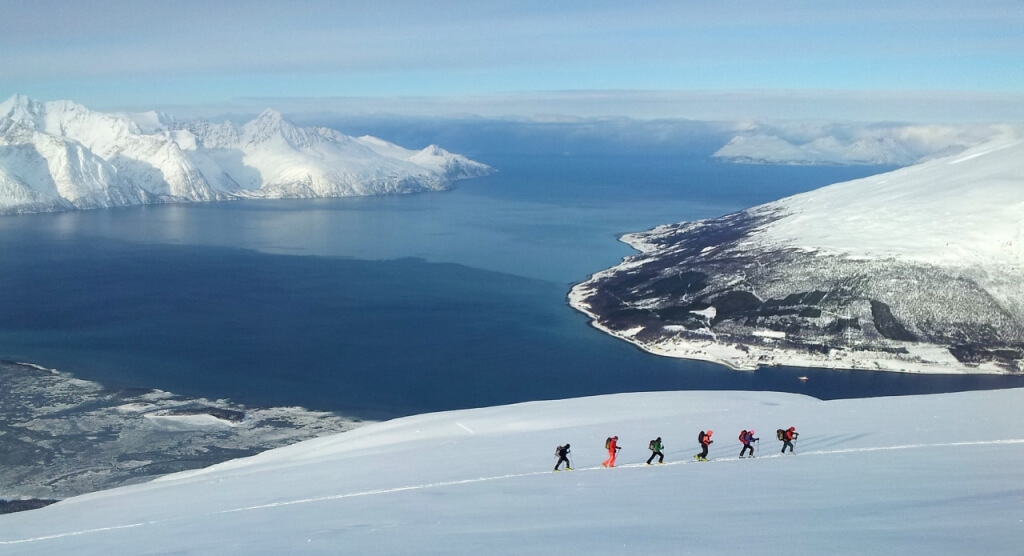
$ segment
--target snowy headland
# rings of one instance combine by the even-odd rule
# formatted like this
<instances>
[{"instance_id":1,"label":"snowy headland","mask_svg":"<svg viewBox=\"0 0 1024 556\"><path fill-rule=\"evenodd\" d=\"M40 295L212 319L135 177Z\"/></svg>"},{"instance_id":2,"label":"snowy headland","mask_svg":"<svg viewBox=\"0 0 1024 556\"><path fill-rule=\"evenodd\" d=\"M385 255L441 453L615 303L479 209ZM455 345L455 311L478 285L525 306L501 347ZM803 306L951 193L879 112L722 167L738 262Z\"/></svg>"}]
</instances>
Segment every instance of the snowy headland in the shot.
<instances>
[{"instance_id":1,"label":"snowy headland","mask_svg":"<svg viewBox=\"0 0 1024 556\"><path fill-rule=\"evenodd\" d=\"M818 189L715 219L661 226L647 232L622 236L624 241L640 251L613 268L597 273L570 291L569 304L590 316L597 328L659 355L715 361L741 370L774 365L943 373L1021 373L1024 365L1024 140L1010 135L950 156L883 174Z\"/></svg>"},{"instance_id":2,"label":"snowy headland","mask_svg":"<svg viewBox=\"0 0 1024 556\"><path fill-rule=\"evenodd\" d=\"M79 496L39 510L0 516L0 552L7 554L471 554L669 553L846 554L1019 554L1022 523L1019 488L1024 482L1024 436L1015 417L1024 403L1024 389L935 395L827 401L791 394L742 392L682 392L625 394L420 415L377 424L142 484ZM617 469L602 469L604 438L617 434L623 447ZM800 432L794 455L780 456L774 430L793 426ZM752 428L759 439L756 459L739 459L738 432ZM569 442L575 471L552 473L554 447ZM697 432L714 429L709 462L695 462ZM667 464L646 466L648 440L663 437Z\"/></svg>"},{"instance_id":3,"label":"snowy headland","mask_svg":"<svg viewBox=\"0 0 1024 556\"><path fill-rule=\"evenodd\" d=\"M41 102L18 94L0 103L0 214L52 211L147 204L257 198L315 198L408 193L448 189L455 180L487 175L492 168L432 145L420 150L410 150L374 137L351 137L324 127L297 128L277 112L268 109L245 125L199 121L180 121L161 113L115 114L96 112L70 101Z\"/></svg>"}]
</instances>

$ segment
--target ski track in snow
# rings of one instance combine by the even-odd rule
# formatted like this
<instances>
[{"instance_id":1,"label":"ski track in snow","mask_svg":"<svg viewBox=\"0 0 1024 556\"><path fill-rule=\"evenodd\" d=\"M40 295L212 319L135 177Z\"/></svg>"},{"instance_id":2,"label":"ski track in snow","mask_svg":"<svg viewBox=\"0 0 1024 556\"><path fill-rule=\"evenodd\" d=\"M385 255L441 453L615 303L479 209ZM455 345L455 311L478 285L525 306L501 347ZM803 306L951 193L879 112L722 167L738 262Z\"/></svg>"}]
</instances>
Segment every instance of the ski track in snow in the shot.
<instances>
[{"instance_id":1,"label":"ski track in snow","mask_svg":"<svg viewBox=\"0 0 1024 556\"><path fill-rule=\"evenodd\" d=\"M358 497L437 488L517 478L551 474L553 471L537 471L526 473L510 474L475 478L378 489L285 501L217 511L203 514L207 517L225 514L244 512ZM1024 444L1024 439L1002 439L1004 440L972 441L926 444L908 444L902 445L802 452L784 456L780 453L758 456L754 459L761 459L800 456L814 456L945 447ZM0 541L0 546L39 542L68 537L85 535L173 522L179 519L165 519L60 533L31 538ZM664 466L737 461L742 458L736 457L715 458L704 462L684 460L655 464ZM617 469L641 468L650 467L645 463L631 463L617 466ZM606 469L601 466L574 468L572 472L583 471L594 471Z\"/></svg>"}]
</instances>

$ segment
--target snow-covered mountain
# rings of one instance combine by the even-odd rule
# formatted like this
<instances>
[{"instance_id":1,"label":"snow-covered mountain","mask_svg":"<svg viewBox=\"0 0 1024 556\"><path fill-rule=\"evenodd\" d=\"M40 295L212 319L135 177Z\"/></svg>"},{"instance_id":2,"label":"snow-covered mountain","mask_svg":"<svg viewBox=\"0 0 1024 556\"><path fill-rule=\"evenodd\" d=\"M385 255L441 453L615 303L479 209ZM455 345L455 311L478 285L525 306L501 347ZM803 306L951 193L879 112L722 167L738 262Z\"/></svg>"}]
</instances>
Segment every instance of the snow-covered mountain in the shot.
<instances>
[{"instance_id":1,"label":"snow-covered mountain","mask_svg":"<svg viewBox=\"0 0 1024 556\"><path fill-rule=\"evenodd\" d=\"M1024 140L1008 136L950 156L892 172L823 188L716 219L662 226L648 232L624 236L623 240L643 252L575 287L570 296L572 305L592 316L595 326L657 354L716 361L740 368L774 365L817 366L923 372L1024 372Z\"/></svg>"},{"instance_id":2,"label":"snow-covered mountain","mask_svg":"<svg viewBox=\"0 0 1024 556\"><path fill-rule=\"evenodd\" d=\"M955 154L975 145L1015 133L1011 127L994 125L957 125L855 124L800 122L748 122L738 124L737 135L712 155L716 159L729 162L755 164L840 165L908 165L933 158Z\"/></svg>"},{"instance_id":3,"label":"snow-covered mountain","mask_svg":"<svg viewBox=\"0 0 1024 556\"><path fill-rule=\"evenodd\" d=\"M1017 416L1024 401L1024 389L922 396L823 401L799 395L761 392L681 392L626 394L420 415L377 424L142 484L79 496L39 510L0 516L0 552L6 555L51 554L103 555L112 554L725 554L1020 554L1023 437ZM793 426L800 432L793 455L780 456L774 430ZM602 468L604 438L617 434L622 447L615 470ZM554 447L569 442L575 471L552 473ZM716 430L708 462L693 461L698 431ZM738 459L740 429L756 430L757 458ZM667 464L646 466L648 440L662 436Z\"/></svg>"},{"instance_id":4,"label":"snow-covered mountain","mask_svg":"<svg viewBox=\"0 0 1024 556\"><path fill-rule=\"evenodd\" d=\"M404 193L447 189L454 180L486 175L491 168L432 145L417 152L371 137L349 137L328 128L298 128L270 109L244 125L195 121L179 122L168 116L152 112L131 115L98 113L69 101L41 102L17 94L0 104L0 213L27 212L134 205L143 203L203 201L239 198L299 198Z\"/></svg>"}]
</instances>

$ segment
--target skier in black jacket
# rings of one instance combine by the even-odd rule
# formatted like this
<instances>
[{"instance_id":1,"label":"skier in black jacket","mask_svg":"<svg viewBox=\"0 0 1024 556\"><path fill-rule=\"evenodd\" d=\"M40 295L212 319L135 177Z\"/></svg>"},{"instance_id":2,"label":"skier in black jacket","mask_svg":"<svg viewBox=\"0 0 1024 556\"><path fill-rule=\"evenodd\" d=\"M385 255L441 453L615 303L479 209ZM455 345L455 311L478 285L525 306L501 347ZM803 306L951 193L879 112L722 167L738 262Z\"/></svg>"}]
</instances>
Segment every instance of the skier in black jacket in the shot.
<instances>
[{"instance_id":1,"label":"skier in black jacket","mask_svg":"<svg viewBox=\"0 0 1024 556\"><path fill-rule=\"evenodd\" d=\"M559 458L554 468L554 471L559 471L560 465L564 462L566 465L566 470L571 470L570 463L568 457L569 452L570 454L570 444L567 443L563 446L559 446L556 450L556 454Z\"/></svg>"},{"instance_id":2,"label":"skier in black jacket","mask_svg":"<svg viewBox=\"0 0 1024 556\"><path fill-rule=\"evenodd\" d=\"M709 449L709 445L714 442L712 441L713 430L707 430L706 432L702 431L698 436L699 443L701 444L702 452L694 456L695 459L699 461L707 461L707 457Z\"/></svg>"}]
</instances>

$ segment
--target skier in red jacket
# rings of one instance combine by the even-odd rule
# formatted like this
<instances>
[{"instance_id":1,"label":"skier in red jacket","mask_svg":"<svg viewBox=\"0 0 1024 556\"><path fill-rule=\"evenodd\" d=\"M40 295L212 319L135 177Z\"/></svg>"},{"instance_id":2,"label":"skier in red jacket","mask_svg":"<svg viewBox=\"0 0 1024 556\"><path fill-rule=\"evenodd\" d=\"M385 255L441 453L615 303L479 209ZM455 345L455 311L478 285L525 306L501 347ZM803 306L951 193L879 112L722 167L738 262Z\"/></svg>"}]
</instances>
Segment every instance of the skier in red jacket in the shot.
<instances>
[{"instance_id":1,"label":"skier in red jacket","mask_svg":"<svg viewBox=\"0 0 1024 556\"><path fill-rule=\"evenodd\" d=\"M606 442L606 447L609 453L609 457L602 464L602 466L610 468L615 466L617 451L622 448L617 445L618 438L617 436L612 436Z\"/></svg>"},{"instance_id":2,"label":"skier in red jacket","mask_svg":"<svg viewBox=\"0 0 1024 556\"><path fill-rule=\"evenodd\" d=\"M792 454L794 447L792 442L797 438L799 433L796 432L795 427L792 426L783 432L783 439L782 439L784 443L781 452L783 455L786 451L787 446Z\"/></svg>"}]
</instances>

